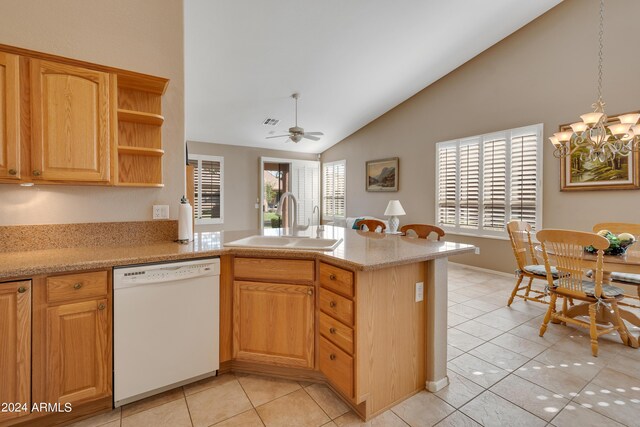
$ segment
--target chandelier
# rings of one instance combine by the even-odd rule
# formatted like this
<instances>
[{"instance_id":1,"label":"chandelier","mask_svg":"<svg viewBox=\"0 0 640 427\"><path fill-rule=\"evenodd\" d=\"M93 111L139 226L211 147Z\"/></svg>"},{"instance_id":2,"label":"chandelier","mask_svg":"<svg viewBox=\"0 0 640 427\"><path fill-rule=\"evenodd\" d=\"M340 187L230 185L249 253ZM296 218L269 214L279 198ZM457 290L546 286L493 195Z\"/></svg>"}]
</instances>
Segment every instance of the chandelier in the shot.
<instances>
[{"instance_id":1,"label":"chandelier","mask_svg":"<svg viewBox=\"0 0 640 427\"><path fill-rule=\"evenodd\" d=\"M600 0L599 44L598 63L598 97L596 102L592 104L593 112L581 115L581 121L571 124L571 131L559 131L549 138L555 149L553 154L557 158L565 158L580 150L579 154L582 161L597 161L604 162L619 156L625 156L632 152L640 151L640 125L637 124L640 118L640 114L632 113L609 118L605 113L604 109L605 103L602 97L603 51L604 21L604 0Z\"/></svg>"}]
</instances>

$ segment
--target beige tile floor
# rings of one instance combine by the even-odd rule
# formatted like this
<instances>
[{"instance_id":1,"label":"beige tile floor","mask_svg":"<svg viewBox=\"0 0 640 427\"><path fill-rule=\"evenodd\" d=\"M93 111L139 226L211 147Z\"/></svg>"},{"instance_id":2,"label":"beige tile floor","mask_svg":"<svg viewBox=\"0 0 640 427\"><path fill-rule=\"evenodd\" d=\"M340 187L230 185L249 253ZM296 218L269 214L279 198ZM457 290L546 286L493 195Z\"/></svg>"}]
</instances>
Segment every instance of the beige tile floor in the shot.
<instances>
[{"instance_id":1,"label":"beige tile floor","mask_svg":"<svg viewBox=\"0 0 640 427\"><path fill-rule=\"evenodd\" d=\"M179 388L75 424L74 426L134 427L277 426L436 426L440 427L489 426L636 426L640 425L640 351L623 346L615 335L601 338L599 358L592 358L587 331L551 324L543 339L537 335L545 306L520 300L507 309L505 305L514 282L513 278L463 268L452 264L449 269L449 342L448 349L450 385L436 394L421 392L367 423L362 423L348 407L325 386L250 375L224 375Z\"/></svg>"}]
</instances>

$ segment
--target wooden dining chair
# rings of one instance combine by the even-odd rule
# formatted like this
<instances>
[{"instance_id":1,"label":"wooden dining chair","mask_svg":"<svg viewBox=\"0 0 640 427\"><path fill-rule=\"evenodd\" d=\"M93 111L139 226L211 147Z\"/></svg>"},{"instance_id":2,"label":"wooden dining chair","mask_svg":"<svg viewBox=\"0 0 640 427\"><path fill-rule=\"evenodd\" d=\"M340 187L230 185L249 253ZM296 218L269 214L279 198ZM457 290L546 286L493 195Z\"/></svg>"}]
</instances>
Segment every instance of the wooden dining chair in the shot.
<instances>
[{"instance_id":1,"label":"wooden dining chair","mask_svg":"<svg viewBox=\"0 0 640 427\"><path fill-rule=\"evenodd\" d=\"M550 304L540 329L540 337L544 335L550 320L568 323L589 329L590 333L592 356L598 356L598 337L617 330L623 343L627 345L629 341L629 333L618 311L618 302L624 298L623 290L615 286L602 284L604 251L609 245L609 241L605 238L594 233L566 230L547 229L539 231L536 235L542 247L549 291L551 295ZM588 306L589 322L568 316L566 302L568 297L585 302ZM588 280L586 273L591 266L584 261L585 247L592 246L597 250L597 258L592 280ZM598 308L606 307L612 311L612 323L610 328L598 324L596 320ZM554 258L558 274L557 280L551 275L550 256ZM561 312L556 312L556 302L558 296L566 298Z\"/></svg>"},{"instance_id":2,"label":"wooden dining chair","mask_svg":"<svg viewBox=\"0 0 640 427\"><path fill-rule=\"evenodd\" d=\"M373 232L377 232L379 226L380 228L380 232L383 233L386 228L386 225L381 221L373 219L364 219L357 222L356 225L357 226L359 230L364 230L362 229L366 226L368 231Z\"/></svg>"},{"instance_id":3,"label":"wooden dining chair","mask_svg":"<svg viewBox=\"0 0 640 427\"><path fill-rule=\"evenodd\" d=\"M441 228L437 226L433 225L425 224L409 224L401 227L400 232L406 235L409 230L413 231L417 236L419 238L428 239L429 235L436 232L438 242L445 236L445 231Z\"/></svg>"},{"instance_id":4,"label":"wooden dining chair","mask_svg":"<svg viewBox=\"0 0 640 427\"><path fill-rule=\"evenodd\" d=\"M532 226L527 222L514 220L507 223L507 229L516 261L517 265L516 275L517 279L507 304L507 307L511 305L516 297L524 299L526 301L533 301L546 304L544 288L539 289L531 288L535 279L544 280L546 286L546 271L544 265L539 264L536 257L531 235ZM526 285L520 286L525 278L529 279ZM554 268L553 273L557 278L557 272ZM529 296L533 292L536 296Z\"/></svg>"}]
</instances>

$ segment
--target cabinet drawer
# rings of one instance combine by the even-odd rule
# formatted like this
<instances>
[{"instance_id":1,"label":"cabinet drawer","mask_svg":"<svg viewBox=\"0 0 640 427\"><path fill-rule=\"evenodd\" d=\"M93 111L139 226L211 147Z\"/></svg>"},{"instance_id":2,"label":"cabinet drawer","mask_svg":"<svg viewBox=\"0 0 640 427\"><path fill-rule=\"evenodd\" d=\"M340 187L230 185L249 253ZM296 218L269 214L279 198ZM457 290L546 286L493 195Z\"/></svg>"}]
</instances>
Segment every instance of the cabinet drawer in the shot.
<instances>
[{"instance_id":1,"label":"cabinet drawer","mask_svg":"<svg viewBox=\"0 0 640 427\"><path fill-rule=\"evenodd\" d=\"M354 279L353 272L346 270L324 263L320 263L319 269L320 275L320 283L322 286L349 297L353 297L354 293Z\"/></svg>"},{"instance_id":2,"label":"cabinet drawer","mask_svg":"<svg viewBox=\"0 0 640 427\"><path fill-rule=\"evenodd\" d=\"M346 326L324 313L320 313L319 326L320 333L332 342L350 354L353 354L353 329Z\"/></svg>"},{"instance_id":3,"label":"cabinet drawer","mask_svg":"<svg viewBox=\"0 0 640 427\"><path fill-rule=\"evenodd\" d=\"M82 273L48 277L46 282L48 303L54 303L94 297L106 296L108 292L108 277L106 271L98 271L100 272Z\"/></svg>"},{"instance_id":4,"label":"cabinet drawer","mask_svg":"<svg viewBox=\"0 0 640 427\"><path fill-rule=\"evenodd\" d=\"M353 302L348 299L321 287L320 292L319 304L321 310L344 323L350 326L353 326Z\"/></svg>"},{"instance_id":5,"label":"cabinet drawer","mask_svg":"<svg viewBox=\"0 0 640 427\"><path fill-rule=\"evenodd\" d=\"M320 371L324 374L334 387L349 397L353 398L353 358L323 337L320 337L319 350L319 354L320 360L319 365Z\"/></svg>"},{"instance_id":6,"label":"cabinet drawer","mask_svg":"<svg viewBox=\"0 0 640 427\"><path fill-rule=\"evenodd\" d=\"M249 258L235 258L234 263L234 275L236 278L249 279L256 279L280 281L285 280L304 282L313 282L314 278L314 260L293 260L271 259Z\"/></svg>"}]
</instances>

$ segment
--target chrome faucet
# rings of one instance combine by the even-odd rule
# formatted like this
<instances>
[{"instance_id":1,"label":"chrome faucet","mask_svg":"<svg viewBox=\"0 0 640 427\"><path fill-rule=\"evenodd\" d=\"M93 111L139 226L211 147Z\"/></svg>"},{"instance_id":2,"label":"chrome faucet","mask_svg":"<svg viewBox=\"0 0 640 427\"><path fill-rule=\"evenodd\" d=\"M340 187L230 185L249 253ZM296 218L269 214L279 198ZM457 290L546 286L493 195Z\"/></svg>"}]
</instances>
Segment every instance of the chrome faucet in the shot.
<instances>
[{"instance_id":1,"label":"chrome faucet","mask_svg":"<svg viewBox=\"0 0 640 427\"><path fill-rule=\"evenodd\" d=\"M276 213L277 215L282 216L283 207L283 203L287 197L291 198L290 202L291 206L289 218L289 224L288 226L291 231L294 232L298 229L297 220L297 201L293 193L289 192L282 193L282 195L277 208Z\"/></svg>"},{"instance_id":2,"label":"chrome faucet","mask_svg":"<svg viewBox=\"0 0 640 427\"><path fill-rule=\"evenodd\" d=\"M312 216L317 210L318 214L318 219L317 232L316 230L317 237L319 237L321 232L324 231L324 228L322 224L321 223L321 219L320 210L318 205L315 205L312 212Z\"/></svg>"}]
</instances>

